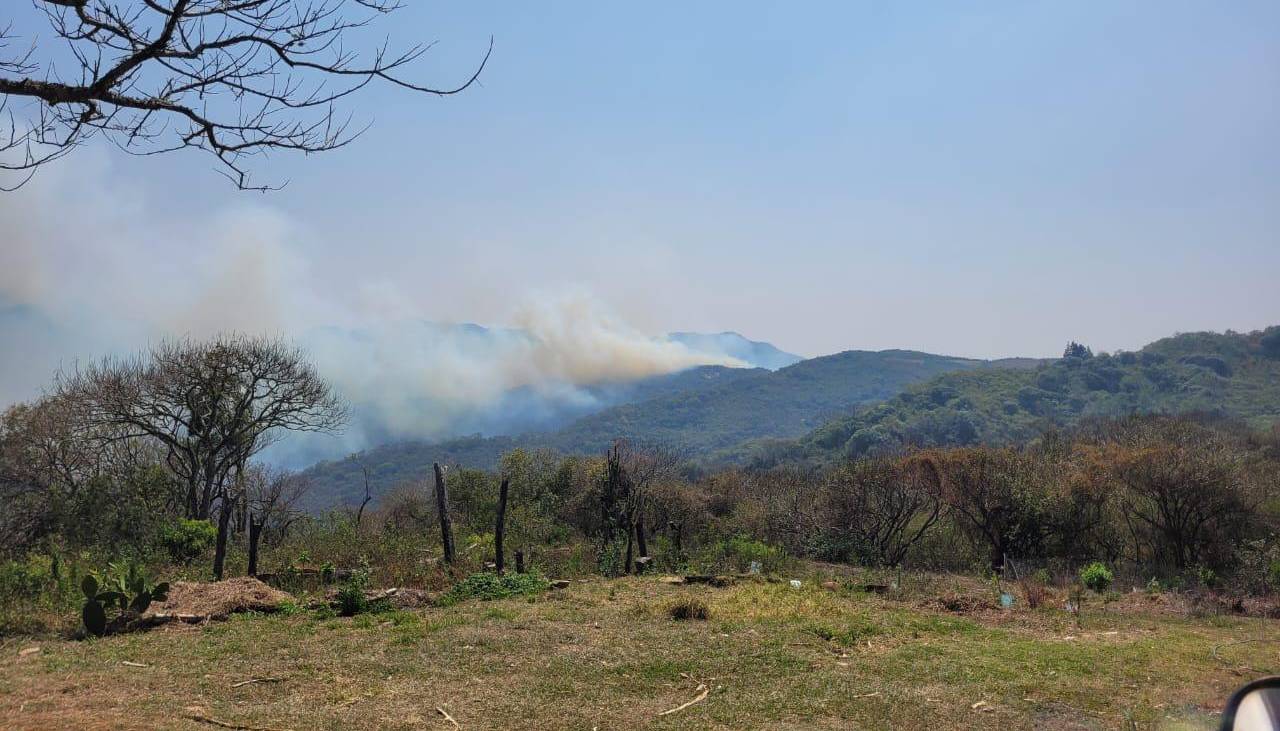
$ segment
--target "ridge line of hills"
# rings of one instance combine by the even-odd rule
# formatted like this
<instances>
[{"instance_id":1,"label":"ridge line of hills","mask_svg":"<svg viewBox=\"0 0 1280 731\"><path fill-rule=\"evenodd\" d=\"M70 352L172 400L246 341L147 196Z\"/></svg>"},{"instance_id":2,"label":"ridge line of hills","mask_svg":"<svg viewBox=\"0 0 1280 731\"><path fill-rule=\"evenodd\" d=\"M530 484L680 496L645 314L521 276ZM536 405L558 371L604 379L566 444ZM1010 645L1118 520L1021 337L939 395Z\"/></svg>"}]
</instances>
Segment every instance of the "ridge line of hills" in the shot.
<instances>
[{"instance_id":1,"label":"ridge line of hills","mask_svg":"<svg viewBox=\"0 0 1280 731\"><path fill-rule=\"evenodd\" d=\"M891 450L905 445L942 446L1025 441L1051 426L1069 426L1081 418L1146 413L1204 412L1245 420L1257 427L1280 423L1280 325L1249 333L1185 333L1156 341L1138 350L1095 355L1085 349L1060 359L1013 358L989 361L936 355L909 350L851 351L804 360L776 371L709 366L687 370L671 381L672 390L589 414L555 430L511 436L474 436L437 442L402 442L378 447L342 460L319 463L305 471L314 483L309 506L320 509L357 501L363 493L362 467L368 468L376 495L405 482L423 479L433 461L490 469L503 453L517 447L589 454L601 453L618 436L671 444L697 462L765 467L788 462L819 463Z\"/></svg>"}]
</instances>

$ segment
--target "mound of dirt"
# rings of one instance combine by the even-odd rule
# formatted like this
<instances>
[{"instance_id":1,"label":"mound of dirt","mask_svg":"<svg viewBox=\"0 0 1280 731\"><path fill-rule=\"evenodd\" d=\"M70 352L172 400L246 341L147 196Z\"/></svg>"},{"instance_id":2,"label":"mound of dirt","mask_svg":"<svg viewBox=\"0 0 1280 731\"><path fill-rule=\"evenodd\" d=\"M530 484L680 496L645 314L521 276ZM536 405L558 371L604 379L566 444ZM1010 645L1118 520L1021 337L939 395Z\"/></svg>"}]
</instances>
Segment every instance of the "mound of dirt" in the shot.
<instances>
[{"instance_id":1,"label":"mound of dirt","mask_svg":"<svg viewBox=\"0 0 1280 731\"><path fill-rule=\"evenodd\" d=\"M233 613L251 611L274 611L293 599L291 595L271 587L252 577L240 577L217 582L205 583L176 581L170 588L165 602L153 603L143 618L154 617L175 616L211 619L221 619Z\"/></svg>"}]
</instances>

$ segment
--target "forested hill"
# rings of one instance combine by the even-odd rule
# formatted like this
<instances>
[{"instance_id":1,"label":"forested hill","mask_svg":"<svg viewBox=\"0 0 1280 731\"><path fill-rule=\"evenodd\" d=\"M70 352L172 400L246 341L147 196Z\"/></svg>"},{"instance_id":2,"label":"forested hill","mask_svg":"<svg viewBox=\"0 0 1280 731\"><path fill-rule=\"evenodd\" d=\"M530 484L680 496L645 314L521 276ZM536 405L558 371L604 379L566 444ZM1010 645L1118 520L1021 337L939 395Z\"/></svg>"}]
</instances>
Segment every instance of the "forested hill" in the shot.
<instances>
[{"instance_id":1,"label":"forested hill","mask_svg":"<svg viewBox=\"0 0 1280 731\"><path fill-rule=\"evenodd\" d=\"M798 437L859 404L881 401L943 372L994 367L1031 367L1039 362L1030 359L991 362L899 350L879 351L852 351L806 360L775 371L759 369L728 374L718 368L689 372L664 384L671 389L656 397L615 407L579 419L558 430L513 437L472 437L433 443L407 442L378 447L347 459L320 463L307 471L314 484L310 505L319 508L358 501L363 494L363 468L368 468L375 493L407 481L424 479L433 461L476 467L492 467L501 454L517 446L552 449L564 453L600 453L618 436L666 442L695 458L704 458L752 439Z\"/></svg>"},{"instance_id":2,"label":"forested hill","mask_svg":"<svg viewBox=\"0 0 1280 731\"><path fill-rule=\"evenodd\" d=\"M1258 427L1280 422L1280 326L1248 334L1191 333L1158 340L1136 352L1094 355L1081 347L1074 355L1030 369L987 369L948 373L912 387L884 403L856 409L853 414L829 422L796 441L754 442L733 451L725 460L761 465L793 460L822 461L892 449L905 444L927 446L1008 443L1032 438L1049 426L1067 426L1084 417L1150 413L1205 412L1243 419Z\"/></svg>"}]
</instances>

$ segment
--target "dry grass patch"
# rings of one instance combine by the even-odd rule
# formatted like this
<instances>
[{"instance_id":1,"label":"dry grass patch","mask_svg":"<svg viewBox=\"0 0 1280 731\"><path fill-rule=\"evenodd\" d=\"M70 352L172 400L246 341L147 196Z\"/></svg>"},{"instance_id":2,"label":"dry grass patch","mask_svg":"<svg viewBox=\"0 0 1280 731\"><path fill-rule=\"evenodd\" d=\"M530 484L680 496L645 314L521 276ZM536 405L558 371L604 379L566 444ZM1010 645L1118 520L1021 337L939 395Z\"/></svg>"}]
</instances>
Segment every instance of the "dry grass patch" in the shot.
<instances>
[{"instance_id":1,"label":"dry grass patch","mask_svg":"<svg viewBox=\"0 0 1280 731\"><path fill-rule=\"evenodd\" d=\"M41 652L19 657L22 642L0 645L0 728L210 728L185 718L191 708L228 723L280 729L400 729L453 728L434 708L443 707L464 729L699 728L1083 728L1211 726L1213 710L1232 688L1255 674L1280 671L1275 645L1255 642L1212 648L1248 637L1279 639L1273 622L1250 618L1189 619L1161 613L1086 616L1083 632L1060 610L1044 609L962 616L880 596L757 582L722 588L674 586L647 579L583 582L550 594L358 617L321 619L309 614L240 616L190 632L129 635L85 642L41 641ZM681 601L701 601L711 610L711 622L671 622L664 608ZM706 698L669 716L657 715L697 698L704 689ZM260 676L281 678L280 682L235 685Z\"/></svg>"}]
</instances>

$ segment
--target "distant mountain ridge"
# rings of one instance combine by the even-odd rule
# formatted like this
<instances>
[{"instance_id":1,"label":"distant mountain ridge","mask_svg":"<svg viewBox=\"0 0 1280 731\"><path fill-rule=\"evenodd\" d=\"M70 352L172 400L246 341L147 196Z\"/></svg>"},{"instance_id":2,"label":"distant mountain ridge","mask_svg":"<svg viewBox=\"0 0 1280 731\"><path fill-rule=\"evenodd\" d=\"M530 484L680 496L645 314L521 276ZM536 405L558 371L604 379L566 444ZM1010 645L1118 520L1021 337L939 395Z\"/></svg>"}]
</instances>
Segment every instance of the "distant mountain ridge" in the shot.
<instances>
[{"instance_id":1,"label":"distant mountain ridge","mask_svg":"<svg viewBox=\"0 0 1280 731\"><path fill-rule=\"evenodd\" d=\"M750 340L736 332L727 331L718 333L672 332L666 336L668 340L681 343L693 350L701 352L719 352L742 361L753 367L777 370L804 360L802 356L782 351L770 343Z\"/></svg>"},{"instance_id":2,"label":"distant mountain ridge","mask_svg":"<svg viewBox=\"0 0 1280 731\"><path fill-rule=\"evenodd\" d=\"M1280 424L1280 325L1252 333L1188 333L1158 340L1135 352L1067 357L1031 369L996 369L947 373L909 388L883 403L861 407L794 440L747 443L721 457L727 461L763 466L790 461L832 461L904 447L1015 443L1033 438L1049 427L1068 427L1087 417L1121 416L1136 413L1205 413L1243 420L1258 428Z\"/></svg>"},{"instance_id":3,"label":"distant mountain ridge","mask_svg":"<svg viewBox=\"0 0 1280 731\"><path fill-rule=\"evenodd\" d=\"M582 417L556 429L517 436L472 437L431 442L401 442L373 449L350 459L320 463L307 471L316 485L313 502L319 506L350 501L362 486L362 467L368 467L374 485L381 490L398 483L423 477L433 461L477 467L493 467L502 453L516 447L552 449L564 453L600 453L618 436L667 443L697 458L709 458L752 439L798 437L855 406L887 399L910 385L950 371L992 368L992 362L900 350L878 351L851 351L802 361L778 370L701 367L667 377L648 399L616 405Z\"/></svg>"}]
</instances>

